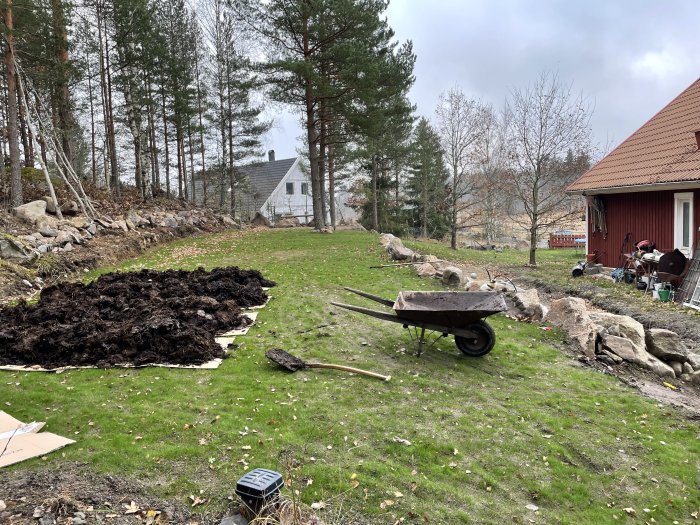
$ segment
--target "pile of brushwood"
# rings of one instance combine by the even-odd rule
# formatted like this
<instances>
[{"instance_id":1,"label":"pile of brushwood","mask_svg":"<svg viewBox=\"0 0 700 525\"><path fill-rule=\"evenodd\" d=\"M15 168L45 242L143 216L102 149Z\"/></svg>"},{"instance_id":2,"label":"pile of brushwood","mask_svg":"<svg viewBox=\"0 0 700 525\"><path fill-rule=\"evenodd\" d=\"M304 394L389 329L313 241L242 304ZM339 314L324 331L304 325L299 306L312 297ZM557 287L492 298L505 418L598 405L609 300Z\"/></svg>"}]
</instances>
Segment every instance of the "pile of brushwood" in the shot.
<instances>
[{"instance_id":1,"label":"pile of brushwood","mask_svg":"<svg viewBox=\"0 0 700 525\"><path fill-rule=\"evenodd\" d=\"M75 283L58 284L43 290L36 304L21 303L17 306L0 308L0 365L38 366L49 369L67 366L98 366L161 364L198 365L224 356L224 351L214 338L217 334L248 325L251 319L241 314L241 309L265 304L268 297L263 288L276 285L254 270L241 270L235 266L206 271L201 268L191 272L178 270L158 271L146 270L136 273L113 273L102 276L89 284Z\"/></svg>"}]
</instances>

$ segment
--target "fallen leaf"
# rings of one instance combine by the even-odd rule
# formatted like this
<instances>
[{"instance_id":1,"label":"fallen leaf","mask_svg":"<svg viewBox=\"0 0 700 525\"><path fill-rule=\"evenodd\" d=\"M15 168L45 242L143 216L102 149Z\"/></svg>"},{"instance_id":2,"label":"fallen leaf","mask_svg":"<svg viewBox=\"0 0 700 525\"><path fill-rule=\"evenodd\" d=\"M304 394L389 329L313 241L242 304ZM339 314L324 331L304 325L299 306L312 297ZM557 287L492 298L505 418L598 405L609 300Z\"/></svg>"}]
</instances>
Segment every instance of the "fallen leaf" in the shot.
<instances>
[{"instance_id":1,"label":"fallen leaf","mask_svg":"<svg viewBox=\"0 0 700 525\"><path fill-rule=\"evenodd\" d=\"M201 498L198 496L192 495L191 494L189 498L192 502L191 506L194 507L204 504L207 500L205 498Z\"/></svg>"},{"instance_id":2,"label":"fallen leaf","mask_svg":"<svg viewBox=\"0 0 700 525\"><path fill-rule=\"evenodd\" d=\"M380 508L384 509L385 508L392 506L396 503L392 500L387 499L387 500L382 501L380 504Z\"/></svg>"},{"instance_id":3,"label":"fallen leaf","mask_svg":"<svg viewBox=\"0 0 700 525\"><path fill-rule=\"evenodd\" d=\"M393 438L393 442L399 443L403 444L407 446L411 446L412 444L409 440L396 436Z\"/></svg>"},{"instance_id":4,"label":"fallen leaf","mask_svg":"<svg viewBox=\"0 0 700 525\"><path fill-rule=\"evenodd\" d=\"M397 499L400 498L404 497L404 495L400 492L399 491L395 491L393 494Z\"/></svg>"},{"instance_id":5,"label":"fallen leaf","mask_svg":"<svg viewBox=\"0 0 700 525\"><path fill-rule=\"evenodd\" d=\"M636 512L634 508L629 507L627 508L623 508L623 511L629 515L631 516L635 516L636 514Z\"/></svg>"},{"instance_id":6,"label":"fallen leaf","mask_svg":"<svg viewBox=\"0 0 700 525\"><path fill-rule=\"evenodd\" d=\"M311 508L314 510L321 510L325 508L326 506L325 502L321 501L317 502L315 502L311 504Z\"/></svg>"},{"instance_id":7,"label":"fallen leaf","mask_svg":"<svg viewBox=\"0 0 700 525\"><path fill-rule=\"evenodd\" d=\"M242 450L250 450L253 448L249 445L246 445L241 447Z\"/></svg>"},{"instance_id":8,"label":"fallen leaf","mask_svg":"<svg viewBox=\"0 0 700 525\"><path fill-rule=\"evenodd\" d=\"M527 506L526 504L526 508L531 511L538 511L539 509L540 508L536 505L532 504L528 504Z\"/></svg>"},{"instance_id":9,"label":"fallen leaf","mask_svg":"<svg viewBox=\"0 0 700 525\"><path fill-rule=\"evenodd\" d=\"M360 482L359 481L355 479L356 480L351 480L351 485L353 489L357 488L360 484Z\"/></svg>"},{"instance_id":10,"label":"fallen leaf","mask_svg":"<svg viewBox=\"0 0 700 525\"><path fill-rule=\"evenodd\" d=\"M138 513L140 509L137 504L133 501L132 500L130 504L123 504L126 509L125 514L133 514Z\"/></svg>"},{"instance_id":11,"label":"fallen leaf","mask_svg":"<svg viewBox=\"0 0 700 525\"><path fill-rule=\"evenodd\" d=\"M206 445L207 445L207 440L204 438L200 438L198 442L200 446L201 445L203 446Z\"/></svg>"},{"instance_id":12,"label":"fallen leaf","mask_svg":"<svg viewBox=\"0 0 700 525\"><path fill-rule=\"evenodd\" d=\"M417 490L417 486L418 486L416 482L411 482L409 485L411 492L415 492Z\"/></svg>"}]
</instances>

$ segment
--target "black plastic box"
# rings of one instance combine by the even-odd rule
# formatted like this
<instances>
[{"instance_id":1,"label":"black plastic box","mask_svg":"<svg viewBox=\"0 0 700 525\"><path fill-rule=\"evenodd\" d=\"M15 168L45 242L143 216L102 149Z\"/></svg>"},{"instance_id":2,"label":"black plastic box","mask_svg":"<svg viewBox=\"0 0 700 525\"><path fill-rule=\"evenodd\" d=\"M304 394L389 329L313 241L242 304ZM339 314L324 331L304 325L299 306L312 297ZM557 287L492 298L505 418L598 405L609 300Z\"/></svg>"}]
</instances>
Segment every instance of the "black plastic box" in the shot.
<instances>
[{"instance_id":1,"label":"black plastic box","mask_svg":"<svg viewBox=\"0 0 700 525\"><path fill-rule=\"evenodd\" d=\"M280 473L270 470L261 468L257 468L246 474L238 480L236 487L236 493L243 501L247 507L257 515L264 507L273 503L279 497L280 489L283 484L283 479Z\"/></svg>"}]
</instances>

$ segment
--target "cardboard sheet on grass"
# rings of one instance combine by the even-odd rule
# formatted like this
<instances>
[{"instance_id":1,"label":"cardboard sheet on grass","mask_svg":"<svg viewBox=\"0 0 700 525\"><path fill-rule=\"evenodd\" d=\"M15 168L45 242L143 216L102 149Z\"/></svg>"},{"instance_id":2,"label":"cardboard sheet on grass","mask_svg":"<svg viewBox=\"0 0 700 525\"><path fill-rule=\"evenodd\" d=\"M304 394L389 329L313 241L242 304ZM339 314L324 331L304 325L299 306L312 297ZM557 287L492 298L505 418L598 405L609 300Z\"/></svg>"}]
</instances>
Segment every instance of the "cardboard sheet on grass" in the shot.
<instances>
[{"instance_id":1,"label":"cardboard sheet on grass","mask_svg":"<svg viewBox=\"0 0 700 525\"><path fill-rule=\"evenodd\" d=\"M68 439L49 432L39 432L45 423L34 422L26 424L14 418L3 411L0 411L0 468L32 458L41 456L75 442L74 440Z\"/></svg>"},{"instance_id":2,"label":"cardboard sheet on grass","mask_svg":"<svg viewBox=\"0 0 700 525\"><path fill-rule=\"evenodd\" d=\"M267 303L264 305L250 308L243 312L245 316L251 319L252 323L248 326L242 329L232 330L219 335L214 339L226 351L229 345L232 344L236 336L245 335L255 323L260 309L265 307ZM151 363L137 366L127 364L119 365L115 365L114 368L141 368L152 367L171 368L194 369L215 369L219 367L223 361L220 357L199 365L182 365L162 363ZM59 373L68 370L98 368L93 366L71 366L48 369L37 366L0 365L0 370L10 371L33 372L55 372Z\"/></svg>"}]
</instances>

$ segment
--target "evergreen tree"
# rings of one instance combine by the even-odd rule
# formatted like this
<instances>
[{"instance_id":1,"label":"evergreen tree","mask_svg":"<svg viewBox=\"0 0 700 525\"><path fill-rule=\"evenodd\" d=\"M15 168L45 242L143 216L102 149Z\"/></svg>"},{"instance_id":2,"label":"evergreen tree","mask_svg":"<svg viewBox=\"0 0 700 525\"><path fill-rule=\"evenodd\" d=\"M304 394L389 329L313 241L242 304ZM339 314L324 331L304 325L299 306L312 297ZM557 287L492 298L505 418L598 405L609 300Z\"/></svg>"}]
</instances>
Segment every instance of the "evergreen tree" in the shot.
<instances>
[{"instance_id":1,"label":"evergreen tree","mask_svg":"<svg viewBox=\"0 0 700 525\"><path fill-rule=\"evenodd\" d=\"M423 238L432 238L441 239L450 229L449 216L448 189L449 173L445 165L439 137L425 118L421 118L414 131L411 144L411 167L406 186L407 194L409 198L407 202L412 208L413 227L418 231Z\"/></svg>"}]
</instances>

